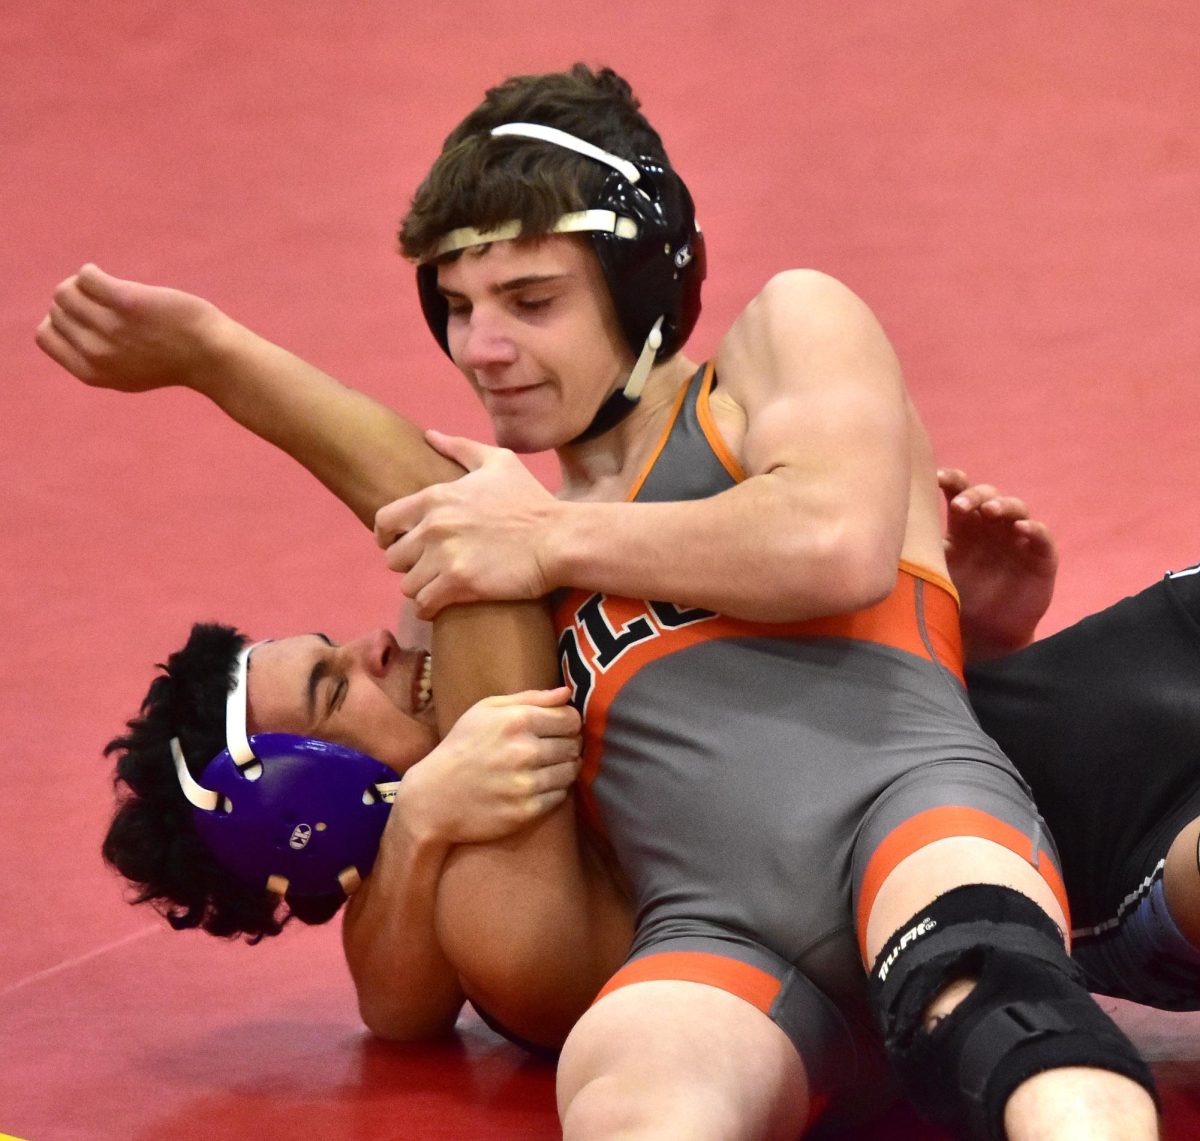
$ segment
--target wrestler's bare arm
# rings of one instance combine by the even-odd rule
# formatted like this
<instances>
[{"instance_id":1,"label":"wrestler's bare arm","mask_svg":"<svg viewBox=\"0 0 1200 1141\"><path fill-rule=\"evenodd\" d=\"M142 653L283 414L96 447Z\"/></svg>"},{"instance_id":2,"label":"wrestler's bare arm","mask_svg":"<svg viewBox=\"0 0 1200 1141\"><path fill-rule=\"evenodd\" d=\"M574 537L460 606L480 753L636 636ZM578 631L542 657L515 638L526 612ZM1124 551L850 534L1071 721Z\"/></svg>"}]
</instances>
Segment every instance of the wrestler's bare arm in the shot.
<instances>
[{"instance_id":1,"label":"wrestler's bare arm","mask_svg":"<svg viewBox=\"0 0 1200 1141\"><path fill-rule=\"evenodd\" d=\"M176 290L117 279L90 265L59 285L50 310L36 332L39 347L87 385L135 393L170 385L189 387L209 397L236 422L296 458L369 526L380 505L437 480L455 478L462 470L429 448L416 426L250 331L201 298ZM504 908L468 917L489 923L489 941L456 940L453 970L436 939L432 917L448 846L417 825L389 827L379 865L346 913L346 949L364 1007L379 1030L411 1037L415 1026L432 1030L453 1018L462 1000L454 972L470 976L478 963L491 979L516 960L504 950L508 932L525 952L536 950L534 934L520 923L524 913L515 903L517 892L552 891L553 907L536 908L539 921L553 919L584 948L589 946L587 884L596 877L582 871L572 809L568 802L486 860L490 891L481 897L465 876L449 876L439 913L442 930L452 933L466 906L504 904ZM443 612L432 629L439 728L445 733L477 700L498 693L557 686L553 635L542 602L456 607ZM403 962L386 936L400 918L406 930ZM483 860L487 844L474 854ZM561 884L551 874L563 870Z\"/></svg>"},{"instance_id":2,"label":"wrestler's bare arm","mask_svg":"<svg viewBox=\"0 0 1200 1141\"><path fill-rule=\"evenodd\" d=\"M467 711L444 739L406 774L398 789L373 870L349 902L343 926L343 942L365 1024L378 1035L398 1040L418 1040L450 1028L465 997L458 970L436 936L437 904L444 866L455 845L483 845L520 831L551 807L564 804L579 765L579 718L562 687L484 699ZM467 976L494 968L491 953L467 944L457 956ZM497 868L488 887L509 895L514 864L521 866L519 854ZM503 927L491 938L498 954L513 954ZM450 927L474 918L449 907ZM571 866L561 857L546 873L553 884L558 864ZM507 899L509 909L526 906L520 898ZM573 835L560 826L562 844Z\"/></svg>"},{"instance_id":3,"label":"wrestler's bare arm","mask_svg":"<svg viewBox=\"0 0 1200 1141\"><path fill-rule=\"evenodd\" d=\"M137 393L167 386L187 387L212 399L236 423L295 458L370 527L378 508L396 497L463 474L461 468L428 447L418 427L372 399L344 385L232 319L208 301L179 290L115 278L89 264L57 287L49 311L37 329L36 342L50 357L89 386ZM531 649L525 616L542 612L540 601L523 606L483 607L447 617L434 648L464 644L493 647L491 654L435 654L439 725L444 733L470 705L488 694L557 685L557 672L548 653Z\"/></svg>"},{"instance_id":4,"label":"wrestler's bare arm","mask_svg":"<svg viewBox=\"0 0 1200 1141\"><path fill-rule=\"evenodd\" d=\"M237 423L296 458L370 527L377 508L402 489L414 490L461 475L461 469L426 446L418 427L251 331L202 298L178 290L115 278L90 264L58 285L48 312L36 331L37 344L53 359L88 385L132 393L179 385L209 397Z\"/></svg>"},{"instance_id":5,"label":"wrestler's bare arm","mask_svg":"<svg viewBox=\"0 0 1200 1141\"><path fill-rule=\"evenodd\" d=\"M722 400L735 402L741 417L739 438L730 443L748 476L731 489L709 498L667 504L557 500L533 485L511 453L434 436L442 449L473 470L463 480L431 489L389 506L376 517L377 539L389 547L389 565L406 573L405 591L429 615L447 603L486 598L517 598L565 585L640 598L661 598L755 620L792 620L858 609L887 595L906 544L913 468L912 415L894 353L873 315L849 290L823 275L800 272L773 278L724 337L716 360ZM930 461L926 508L932 564L941 564L936 494Z\"/></svg>"}]
</instances>

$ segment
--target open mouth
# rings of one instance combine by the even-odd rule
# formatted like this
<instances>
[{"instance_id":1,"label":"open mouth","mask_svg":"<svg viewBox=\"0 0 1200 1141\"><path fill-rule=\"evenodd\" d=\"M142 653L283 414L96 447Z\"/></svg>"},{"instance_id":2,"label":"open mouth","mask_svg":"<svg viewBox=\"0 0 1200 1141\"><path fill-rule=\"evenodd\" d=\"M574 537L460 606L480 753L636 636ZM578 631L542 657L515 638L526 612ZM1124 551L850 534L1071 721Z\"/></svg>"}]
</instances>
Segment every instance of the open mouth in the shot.
<instances>
[{"instance_id":1,"label":"open mouth","mask_svg":"<svg viewBox=\"0 0 1200 1141\"><path fill-rule=\"evenodd\" d=\"M414 712L421 713L430 706L432 699L432 660L430 654L424 653L418 669L414 683Z\"/></svg>"}]
</instances>

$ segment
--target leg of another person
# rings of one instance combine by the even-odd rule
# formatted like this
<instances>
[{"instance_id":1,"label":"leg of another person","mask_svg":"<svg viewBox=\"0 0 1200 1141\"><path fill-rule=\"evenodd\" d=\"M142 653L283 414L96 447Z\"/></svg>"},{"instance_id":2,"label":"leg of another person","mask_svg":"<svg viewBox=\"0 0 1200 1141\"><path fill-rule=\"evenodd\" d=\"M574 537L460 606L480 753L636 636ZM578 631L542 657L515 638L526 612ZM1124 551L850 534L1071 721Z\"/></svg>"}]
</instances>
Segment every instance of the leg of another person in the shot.
<instances>
[{"instance_id":1,"label":"leg of another person","mask_svg":"<svg viewBox=\"0 0 1200 1141\"><path fill-rule=\"evenodd\" d=\"M1075 929L1072 954L1085 973L1087 985L1093 992L1126 998L1152 1007L1182 1011L1200 1010L1200 818L1188 820L1175 834L1161 857L1155 847L1142 857L1140 866L1131 866L1115 881L1114 902L1105 920ZM1196 796L1183 809L1194 813Z\"/></svg>"}]
</instances>

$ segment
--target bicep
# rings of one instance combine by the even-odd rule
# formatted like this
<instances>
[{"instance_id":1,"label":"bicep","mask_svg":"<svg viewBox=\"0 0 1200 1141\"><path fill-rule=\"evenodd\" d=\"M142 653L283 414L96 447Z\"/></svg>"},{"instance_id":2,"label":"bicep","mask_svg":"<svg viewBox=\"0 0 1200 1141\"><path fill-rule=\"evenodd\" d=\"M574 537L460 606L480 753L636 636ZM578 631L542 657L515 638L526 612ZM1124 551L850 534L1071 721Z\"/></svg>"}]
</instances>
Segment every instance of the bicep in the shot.
<instances>
[{"instance_id":1,"label":"bicep","mask_svg":"<svg viewBox=\"0 0 1200 1141\"><path fill-rule=\"evenodd\" d=\"M863 302L834 279L807 271L795 271L774 277L737 320L722 343L716 362L721 385L744 409L747 423L741 459L750 475L772 473L787 476L810 510L841 515L865 514L902 523L906 513L910 467L907 400L898 361L880 325Z\"/></svg>"}]
</instances>

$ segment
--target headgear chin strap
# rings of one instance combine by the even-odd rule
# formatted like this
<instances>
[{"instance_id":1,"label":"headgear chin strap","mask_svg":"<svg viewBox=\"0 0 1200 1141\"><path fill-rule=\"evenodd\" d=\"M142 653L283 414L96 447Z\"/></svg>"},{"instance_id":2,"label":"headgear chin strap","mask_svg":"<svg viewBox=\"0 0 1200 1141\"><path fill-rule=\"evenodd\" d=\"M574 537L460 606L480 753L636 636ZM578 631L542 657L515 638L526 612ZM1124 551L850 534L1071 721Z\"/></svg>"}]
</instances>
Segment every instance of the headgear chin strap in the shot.
<instances>
[{"instance_id":1,"label":"headgear chin strap","mask_svg":"<svg viewBox=\"0 0 1200 1141\"><path fill-rule=\"evenodd\" d=\"M255 645L239 651L234 687L226 700L227 747L205 766L202 785L190 774L178 738L171 738L170 746L180 787L192 807L195 829L220 864L250 886L295 895L351 894L371 870L399 782L394 771L374 758L345 746L290 734L246 734L248 658Z\"/></svg>"},{"instance_id":2,"label":"headgear chin strap","mask_svg":"<svg viewBox=\"0 0 1200 1141\"><path fill-rule=\"evenodd\" d=\"M681 179L668 167L652 158L625 159L557 128L538 123L518 122L495 126L490 136L524 138L568 149L611 169L591 208L563 215L550 229L551 233L588 233L604 274L625 337L636 356L635 365L624 385L607 399L587 429L573 443L597 436L625 418L636 404L655 363L674 354L687 339L700 313L700 287L706 272L703 237L695 222L693 202ZM418 267L418 288L426 321L447 354L448 307L437 286L437 261L469 247L520 237L521 223L512 221L488 231L465 226L447 233Z\"/></svg>"}]
</instances>

